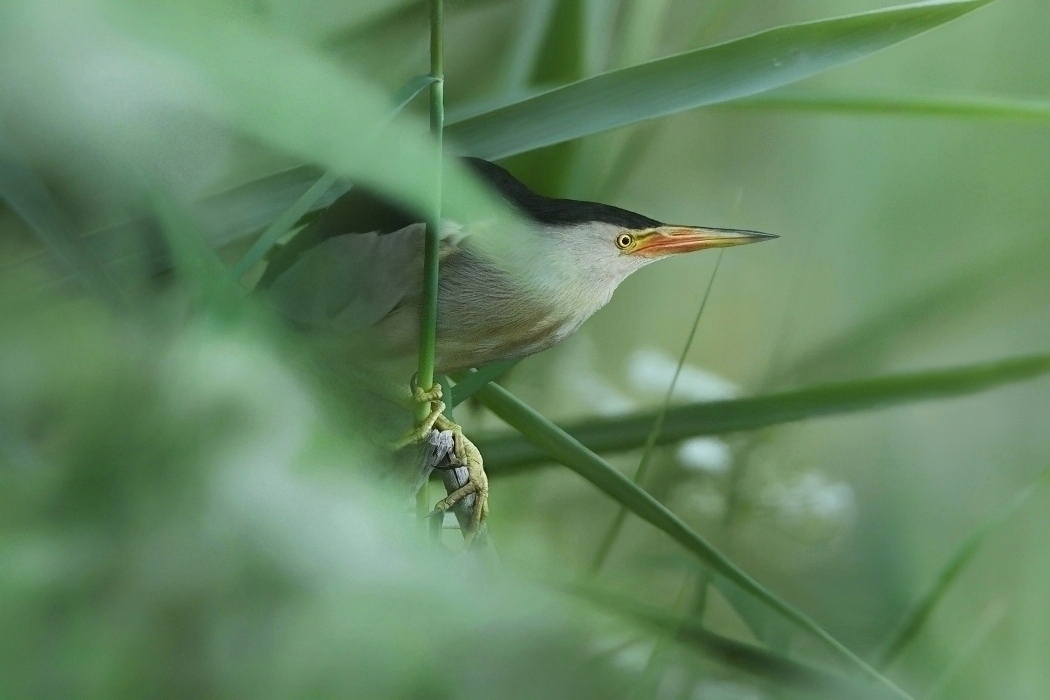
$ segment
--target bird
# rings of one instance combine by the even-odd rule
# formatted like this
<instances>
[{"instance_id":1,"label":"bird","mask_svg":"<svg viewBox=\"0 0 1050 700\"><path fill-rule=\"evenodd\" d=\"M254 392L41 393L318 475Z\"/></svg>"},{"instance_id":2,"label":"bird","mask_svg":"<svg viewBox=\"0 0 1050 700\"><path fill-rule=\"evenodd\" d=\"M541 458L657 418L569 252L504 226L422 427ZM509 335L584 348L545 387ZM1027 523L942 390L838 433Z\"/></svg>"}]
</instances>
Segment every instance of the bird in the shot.
<instances>
[{"instance_id":1,"label":"bird","mask_svg":"<svg viewBox=\"0 0 1050 700\"><path fill-rule=\"evenodd\" d=\"M523 241L497 257L482 244L476 221L442 221L440 226L438 315L435 354L435 372L451 374L493 363L521 358L546 350L578 330L586 320L610 301L616 289L628 276L655 261L691 252L773 240L776 235L749 230L666 224L647 216L604 203L542 196L496 163L468 156L462 162L524 221ZM425 230L424 218L364 187L353 187L269 256L268 264L256 286L271 307L295 326L324 335L340 360L393 378L410 376L418 351L422 297L422 264ZM478 496L474 510L476 526L487 512L487 487L480 456L455 423L442 417L439 393L417 389L416 399L436 404L426 425L455 431L458 458L469 462L471 483L438 504L445 509L472 492Z\"/></svg>"}]
</instances>

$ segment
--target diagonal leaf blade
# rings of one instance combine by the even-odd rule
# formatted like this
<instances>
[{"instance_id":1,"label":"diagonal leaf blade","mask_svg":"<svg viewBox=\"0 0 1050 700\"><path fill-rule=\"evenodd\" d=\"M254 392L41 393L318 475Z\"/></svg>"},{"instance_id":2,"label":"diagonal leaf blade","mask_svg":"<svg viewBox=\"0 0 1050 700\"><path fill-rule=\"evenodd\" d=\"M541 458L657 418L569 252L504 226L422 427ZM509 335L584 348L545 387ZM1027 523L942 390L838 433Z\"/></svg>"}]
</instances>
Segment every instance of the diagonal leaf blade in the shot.
<instances>
[{"instance_id":1,"label":"diagonal leaf blade","mask_svg":"<svg viewBox=\"0 0 1050 700\"><path fill-rule=\"evenodd\" d=\"M901 653L921 631L936 608L991 535L996 533L1020 511L1032 495L1050 476L1050 468L1042 472L1031 484L1017 494L1005 508L986 521L966 539L955 553L940 570L933 584L911 608L894 633L875 654L874 665L880 669L886 669L894 663Z\"/></svg>"},{"instance_id":2,"label":"diagonal leaf blade","mask_svg":"<svg viewBox=\"0 0 1050 700\"><path fill-rule=\"evenodd\" d=\"M586 447L498 385L490 383L474 394L486 407L554 459L571 469L641 518L669 536L707 566L770 607L782 616L811 633L852 666L899 697L908 697L905 693L848 649L806 615L778 597L738 567L662 504Z\"/></svg>"},{"instance_id":3,"label":"diagonal leaf blade","mask_svg":"<svg viewBox=\"0 0 1050 700\"><path fill-rule=\"evenodd\" d=\"M61 210L44 185L30 169L0 150L0 206L5 205L22 219L44 246L40 254L49 253L79 282L82 287L118 308L123 306L125 302L114 279L89 248L84 246L73 225Z\"/></svg>"},{"instance_id":4,"label":"diagonal leaf blade","mask_svg":"<svg viewBox=\"0 0 1050 700\"><path fill-rule=\"evenodd\" d=\"M457 375L455 385L452 390L450 404L454 408L469 399L488 383L496 381L515 366L521 360L513 359L495 363Z\"/></svg>"},{"instance_id":5,"label":"diagonal leaf blade","mask_svg":"<svg viewBox=\"0 0 1050 700\"><path fill-rule=\"evenodd\" d=\"M719 106L727 109L743 109L761 111L790 111L825 114L860 115L1020 120L1025 121L1050 122L1050 101L1041 98L986 95L933 96L900 94L862 95L791 92L757 95Z\"/></svg>"},{"instance_id":6,"label":"diagonal leaf blade","mask_svg":"<svg viewBox=\"0 0 1050 700\"><path fill-rule=\"evenodd\" d=\"M514 228L515 219L465 166L454 160L442 158L434 142L420 131L421 120L409 118L389 123L389 98L365 80L294 43L269 36L250 23L210 15L193 6L145 5L123 1L114 3L108 17L116 29L183 62L194 79L221 98L192 104L194 109L268 145L327 168L342 177L369 187L414 211L426 211L431 204L434 180L440 175L447 188L443 206L450 216L470 219L487 214ZM497 239L506 229L497 227L487 239Z\"/></svg>"},{"instance_id":7,"label":"diagonal leaf blade","mask_svg":"<svg viewBox=\"0 0 1050 700\"><path fill-rule=\"evenodd\" d=\"M330 170L319 177L303 194L276 219L272 222L241 258L233 268L234 279L239 279L264 257L267 252L310 211L316 207L317 203L337 184L338 176ZM437 80L431 75L419 75L411 79L394 94L395 106L390 118L400 113L420 93Z\"/></svg>"},{"instance_id":8,"label":"diagonal leaf blade","mask_svg":"<svg viewBox=\"0 0 1050 700\"><path fill-rule=\"evenodd\" d=\"M722 636L706 629L698 618L675 616L653 606L605 590L573 584L553 583L554 587L562 590L641 627L671 635L684 646L690 647L729 666L781 685L809 691L834 691L850 693L850 698L863 691L854 679L847 678L830 671L803 663L769 650Z\"/></svg>"},{"instance_id":9,"label":"diagonal leaf blade","mask_svg":"<svg viewBox=\"0 0 1050 700\"><path fill-rule=\"evenodd\" d=\"M793 83L866 56L927 31L987 4L991 0L929 0L893 8L775 28L747 37L622 69L566 85L449 125L448 137L458 142L465 152L492 160L694 108L734 100Z\"/></svg>"},{"instance_id":10,"label":"diagonal leaf blade","mask_svg":"<svg viewBox=\"0 0 1050 700\"><path fill-rule=\"evenodd\" d=\"M1050 374L1050 355L1043 354L956 368L902 374L870 379L830 383L743 399L697 403L673 408L668 411L658 444L666 444L693 437L756 429L813 418L851 413L922 401L966 395ZM585 421L566 428L566 433L595 452L613 452L638 448L644 444L654 418L650 412L608 419ZM550 460L547 453L519 437L502 437L475 441L486 457L486 468L495 474Z\"/></svg>"}]
</instances>

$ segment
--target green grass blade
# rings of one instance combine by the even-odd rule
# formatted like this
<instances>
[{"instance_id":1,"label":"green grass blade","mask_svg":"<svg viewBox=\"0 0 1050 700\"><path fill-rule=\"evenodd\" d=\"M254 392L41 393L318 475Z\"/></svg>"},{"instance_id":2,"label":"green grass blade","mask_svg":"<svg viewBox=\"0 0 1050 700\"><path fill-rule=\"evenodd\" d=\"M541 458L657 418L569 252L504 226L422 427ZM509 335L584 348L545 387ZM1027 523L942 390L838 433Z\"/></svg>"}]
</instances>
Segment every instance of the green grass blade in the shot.
<instances>
[{"instance_id":1,"label":"green grass blade","mask_svg":"<svg viewBox=\"0 0 1050 700\"><path fill-rule=\"evenodd\" d=\"M454 408L470 398L486 385L497 380L513 368L520 360L516 359L491 364L456 376L457 382L452 390L450 406Z\"/></svg>"},{"instance_id":2,"label":"green grass blade","mask_svg":"<svg viewBox=\"0 0 1050 700\"><path fill-rule=\"evenodd\" d=\"M599 75L449 125L448 137L458 142L465 152L489 158L504 157L693 108L730 101L786 85L871 54L936 27L986 4L989 0L935 0L825 20L783 26L740 39Z\"/></svg>"},{"instance_id":3,"label":"green grass blade","mask_svg":"<svg viewBox=\"0 0 1050 700\"><path fill-rule=\"evenodd\" d=\"M413 77L394 93L393 98L394 108L391 114L392 117L397 115L405 108L420 94L438 80L433 75L426 74Z\"/></svg>"},{"instance_id":4,"label":"green grass blade","mask_svg":"<svg viewBox=\"0 0 1050 700\"><path fill-rule=\"evenodd\" d=\"M276 219L267 228L245 253L233 268L234 279L239 279L261 260L270 249L309 212L313 210L320 200L336 183L339 177L330 170L322 175L287 209ZM411 79L394 94L395 106L390 118L397 115L419 94L437 79L429 75L420 75Z\"/></svg>"},{"instance_id":5,"label":"green grass blade","mask_svg":"<svg viewBox=\"0 0 1050 700\"><path fill-rule=\"evenodd\" d=\"M279 240L292 229L295 225L338 180L338 176L330 170L316 180L313 185L266 229L232 268L234 278L239 279L258 263Z\"/></svg>"},{"instance_id":6,"label":"green grass blade","mask_svg":"<svg viewBox=\"0 0 1050 700\"><path fill-rule=\"evenodd\" d=\"M970 118L985 119L1002 119L1050 122L1050 100L1034 98L989 96L865 95L805 94L785 92L754 96L721 105L722 108L773 111L791 111L870 116L882 115L891 116Z\"/></svg>"},{"instance_id":7,"label":"green grass blade","mask_svg":"<svg viewBox=\"0 0 1050 700\"><path fill-rule=\"evenodd\" d=\"M646 439L644 451L633 479L635 484L642 485L647 474L651 458L674 394L678 379L694 340L715 279L722 260L721 251L717 258L714 269L707 285L669 385L662 403ZM611 525L602 540L591 565L591 573L597 573L603 567L622 528L627 516L627 509L621 506Z\"/></svg>"},{"instance_id":8,"label":"green grass blade","mask_svg":"<svg viewBox=\"0 0 1050 700\"><path fill-rule=\"evenodd\" d=\"M571 469L641 518L673 539L708 567L766 604L781 615L814 635L856 669L903 697L907 696L807 616L775 595L738 567L663 505L612 467L600 457L498 385L490 383L475 395L491 411L541 449L551 458Z\"/></svg>"},{"instance_id":9,"label":"green grass blade","mask_svg":"<svg viewBox=\"0 0 1050 700\"><path fill-rule=\"evenodd\" d=\"M673 443L686 438L750 430L815 418L878 409L898 405L966 395L1050 374L1050 355L1042 354L956 368L899 374L870 379L830 383L748 398L698 403L670 409L657 444ZM594 452L612 452L634 449L643 446L653 420L652 412L583 422L567 427L565 432ZM494 474L550 460L545 451L519 437L501 437L475 441L486 456L486 466Z\"/></svg>"},{"instance_id":10,"label":"green grass blade","mask_svg":"<svg viewBox=\"0 0 1050 700\"><path fill-rule=\"evenodd\" d=\"M197 226L182 208L158 190L154 190L149 197L154 214L171 251L174 271L193 294L198 304L220 319L227 320L234 318L242 308L246 293L231 275L214 250L207 245L206 239Z\"/></svg>"},{"instance_id":11,"label":"green grass blade","mask_svg":"<svg viewBox=\"0 0 1050 700\"><path fill-rule=\"evenodd\" d=\"M933 584L923 597L917 601L895 632L875 656L874 665L881 669L888 668L919 633L933 612L989 537L1000 529L1023 507L1035 490L1039 488L1050 475L1050 468L1041 474L1027 487L1016 495L1004 509L988 520L968 537L956 553L940 571Z\"/></svg>"},{"instance_id":12,"label":"green grass blade","mask_svg":"<svg viewBox=\"0 0 1050 700\"><path fill-rule=\"evenodd\" d=\"M414 211L427 212L433 207L434 185L440 172L448 196L442 203L449 217L471 220L479 216L495 216L503 219L490 239L516 227L507 209L459 161L443 160L435 142L424 133L422 119L406 116L391 123L389 119L389 97L362 78L298 44L264 32L252 23L200 11L196 5L145 5L125 0L111 4L110 21L119 29L183 61L188 72L219 98L194 104L197 109L260 142L333 171L355 183L363 184Z\"/></svg>"},{"instance_id":13,"label":"green grass blade","mask_svg":"<svg viewBox=\"0 0 1050 700\"><path fill-rule=\"evenodd\" d=\"M1001 601L997 601L988 606L981 616L977 627L961 650L952 661L941 673L922 696L920 700L934 700L942 695L958 677L964 671L976 660L979 652L989 637L1003 621L1008 611L1007 605Z\"/></svg>"},{"instance_id":14,"label":"green grass blade","mask_svg":"<svg viewBox=\"0 0 1050 700\"><path fill-rule=\"evenodd\" d=\"M709 585L718 591L756 638L771 649L778 650L787 650L796 632L783 618L772 615L756 601L743 593L720 576L710 576Z\"/></svg>"},{"instance_id":15,"label":"green grass blade","mask_svg":"<svg viewBox=\"0 0 1050 700\"><path fill-rule=\"evenodd\" d=\"M61 266L77 279L84 290L116 307L123 307L126 302L109 272L83 244L73 225L52 198L44 184L28 168L8 157L0 149L0 201L5 202L12 212L22 219L32 232Z\"/></svg>"},{"instance_id":16,"label":"green grass blade","mask_svg":"<svg viewBox=\"0 0 1050 700\"><path fill-rule=\"evenodd\" d=\"M806 691L828 691L851 692L850 697L856 697L854 693L863 692L855 680L828 670L809 665L759 647L734 640L707 630L698 619L690 616L681 617L670 614L654 606L611 592L577 584L552 583L551 585L644 628L673 637L676 641L724 664L781 686Z\"/></svg>"}]
</instances>

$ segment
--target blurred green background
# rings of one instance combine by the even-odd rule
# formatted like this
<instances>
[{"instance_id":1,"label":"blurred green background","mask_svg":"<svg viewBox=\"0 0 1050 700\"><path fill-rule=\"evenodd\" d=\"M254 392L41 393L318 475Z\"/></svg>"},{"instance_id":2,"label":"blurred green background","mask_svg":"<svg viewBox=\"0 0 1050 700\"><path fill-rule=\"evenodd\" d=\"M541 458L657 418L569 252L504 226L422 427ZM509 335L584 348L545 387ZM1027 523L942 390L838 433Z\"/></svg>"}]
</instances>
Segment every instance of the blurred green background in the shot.
<instances>
[{"instance_id":1,"label":"blurred green background","mask_svg":"<svg viewBox=\"0 0 1050 700\"><path fill-rule=\"evenodd\" d=\"M678 615L691 609L714 632L827 667L833 662L806 634L776 620L706 579L696 562L662 533L630 516L600 576L586 574L619 505L564 468L546 464L503 478L494 470L490 530L501 559L496 571L431 547L403 495L367 470L367 452L335 396L301 363L295 340L257 309L219 314L202 311L201 297L228 295L135 261L112 274L119 302L69 285L69 270L103 269L111 259L150 260L156 237L137 231L111 247L38 239L39 230L89 232L148 213L159 199L172 202L178 231L218 235L195 202L305 161L275 135L296 93L296 63L275 77L252 54L224 67L257 87L234 111L178 52L224 61L186 26L136 25L120 1L4 2L0 11L0 141L5 157L49 193L64 222L40 226L16 206L0 207L0 460L0 695L7 697L606 697L759 698L817 694L632 622L534 579L584 581ZM690 111L509 158L505 164L540 193L607 201L666 221L775 231L779 242L725 252L675 394L675 403L745 396L825 382L1043 353L1050 347L1049 118L886 109L878 113L746 101ZM1050 384L1043 379L971 395L658 447L645 487L748 572L862 656L871 659L966 541L993 520L1050 465ZM448 114L781 25L888 7L887 3L819 0L778 3L719 0L453 0L446 3L446 97ZM990 534L887 673L913 696L1043 698L1050 692L1050 497L1039 489ZM513 368L504 385L557 422L659 407L719 256L711 252L647 267L622 285L611 303L566 342ZM924 35L780 91L780 95L1046 98L1050 88L1050 6L1036 0L1000 0ZM266 40L389 94L428 66L427 5L404 0L231 2L192 5L198 21L247 26ZM505 429L479 405L456 411L472 436ZM633 475L641 451L609 456L614 465ZM339 130L304 139L320 150ZM347 115L346 129L360 129L370 116ZM241 109L254 111L259 129L247 131ZM425 98L408 109L424 118Z\"/></svg>"}]
</instances>

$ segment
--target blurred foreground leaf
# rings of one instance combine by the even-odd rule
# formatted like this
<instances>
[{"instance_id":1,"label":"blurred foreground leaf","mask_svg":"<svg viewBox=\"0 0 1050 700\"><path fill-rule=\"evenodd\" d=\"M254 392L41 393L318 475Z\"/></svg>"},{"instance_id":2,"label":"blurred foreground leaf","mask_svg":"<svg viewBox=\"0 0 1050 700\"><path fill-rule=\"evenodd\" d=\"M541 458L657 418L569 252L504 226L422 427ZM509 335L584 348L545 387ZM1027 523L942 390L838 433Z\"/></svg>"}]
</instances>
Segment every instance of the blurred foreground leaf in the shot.
<instances>
[{"instance_id":1,"label":"blurred foreground leaf","mask_svg":"<svg viewBox=\"0 0 1050 700\"><path fill-rule=\"evenodd\" d=\"M687 438L756 429L814 418L844 414L970 394L1050 374L1050 355L1036 355L951 369L916 372L871 379L831 383L748 398L699 403L670 408L657 443L668 444ZM564 428L571 437L594 452L613 452L634 449L644 445L652 424L654 413L648 413L581 422ZM555 456L519 436L475 440L485 456L487 469L494 475L549 461Z\"/></svg>"},{"instance_id":2,"label":"blurred foreground leaf","mask_svg":"<svg viewBox=\"0 0 1050 700\"><path fill-rule=\"evenodd\" d=\"M84 246L73 224L60 209L42 182L28 168L0 150L0 199L25 222L44 247L46 251L58 261L60 266L77 279L83 290L119 307L126 303L109 269L96 258L92 250Z\"/></svg>"},{"instance_id":3,"label":"blurred foreground leaf","mask_svg":"<svg viewBox=\"0 0 1050 700\"><path fill-rule=\"evenodd\" d=\"M264 257L267 252L310 211L314 210L323 197L336 184L338 177L334 172L330 171L320 176L311 186L274 221L265 230L236 264L233 268L234 279L239 279ZM411 79L394 94L395 106L390 116L392 118L402 111L413 99L436 80L432 75L420 75Z\"/></svg>"},{"instance_id":4,"label":"blurred foreground leaf","mask_svg":"<svg viewBox=\"0 0 1050 700\"><path fill-rule=\"evenodd\" d=\"M0 277L0 504L0 676L5 697L110 699L121 698L455 697L459 700L598 697L625 698L630 674L590 658L586 612L511 577L492 577L469 558L452 558L423 543L402 509L404 495L370 477L360 438L330 426L333 417L297 368L286 367L259 327L216 325L191 312L173 316L169 307L133 318L111 314L95 301L33 297L27 304L13 276ZM465 672L462 657L483 673Z\"/></svg>"},{"instance_id":5,"label":"blurred foreground leaf","mask_svg":"<svg viewBox=\"0 0 1050 700\"><path fill-rule=\"evenodd\" d=\"M442 160L434 141L427 137L422 120L406 117L391 123L389 97L362 78L340 68L299 45L265 33L250 23L196 11L194 6L185 6L118 2L110 13L116 27L158 49L165 49L185 65L192 66L202 84L222 99L194 105L208 115L281 151L325 167L357 184L365 185L414 211L427 212L433 195L433 183L440 170L446 193L442 207L449 217L468 220L491 215L513 229L508 210L456 159ZM486 241L505 231L500 227L493 227Z\"/></svg>"}]
</instances>

